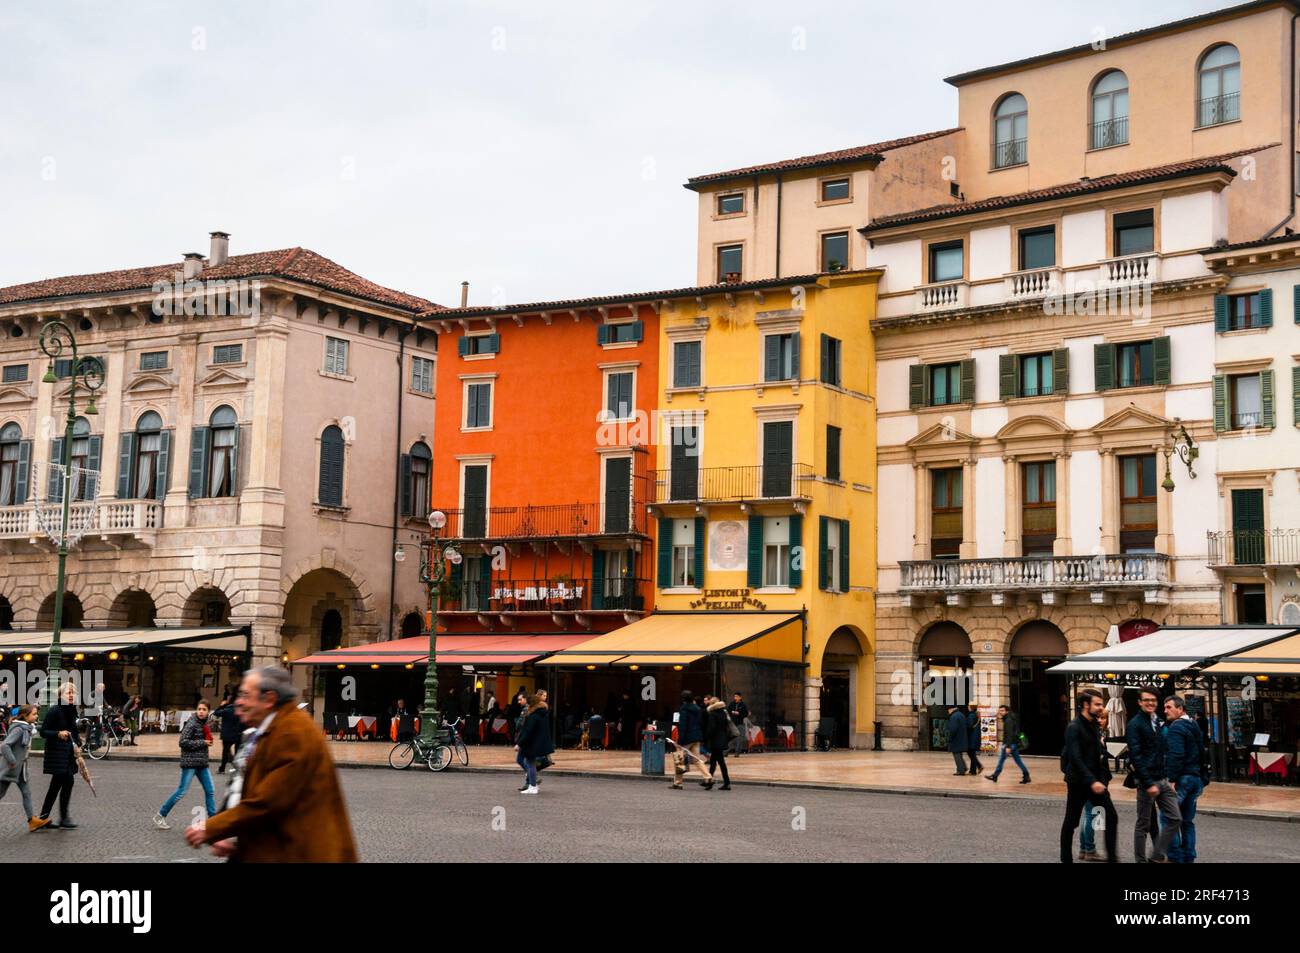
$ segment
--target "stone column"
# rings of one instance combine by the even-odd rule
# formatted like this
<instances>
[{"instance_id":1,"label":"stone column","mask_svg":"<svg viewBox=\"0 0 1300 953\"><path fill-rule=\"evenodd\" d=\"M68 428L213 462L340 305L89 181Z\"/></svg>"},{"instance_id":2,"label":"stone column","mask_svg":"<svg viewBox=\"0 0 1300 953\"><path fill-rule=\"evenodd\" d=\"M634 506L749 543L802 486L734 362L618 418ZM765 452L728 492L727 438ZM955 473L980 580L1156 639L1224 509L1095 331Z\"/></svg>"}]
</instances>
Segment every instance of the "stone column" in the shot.
<instances>
[{"instance_id":1,"label":"stone column","mask_svg":"<svg viewBox=\"0 0 1300 953\"><path fill-rule=\"evenodd\" d=\"M131 429L131 421L123 421L123 390L125 374L126 340L120 339L109 342L105 356L105 383L101 394L103 399L97 402L101 415L102 427L100 480L97 497L101 500L110 500L116 498L120 444L122 431Z\"/></svg>"},{"instance_id":2,"label":"stone column","mask_svg":"<svg viewBox=\"0 0 1300 953\"><path fill-rule=\"evenodd\" d=\"M1057 532L1053 553L1057 556L1073 556L1070 517L1070 463L1071 453L1067 451L1059 451L1054 454L1055 462L1056 497L1056 522Z\"/></svg>"},{"instance_id":3,"label":"stone column","mask_svg":"<svg viewBox=\"0 0 1300 953\"><path fill-rule=\"evenodd\" d=\"M823 681L820 677L807 676L805 680L805 746L810 748L814 745L816 729L820 720L820 698Z\"/></svg>"},{"instance_id":4,"label":"stone column","mask_svg":"<svg viewBox=\"0 0 1300 953\"><path fill-rule=\"evenodd\" d=\"M1004 524L1004 556L1009 558L1021 556L1021 489L1020 468L1017 458L1011 455L1003 455L1005 496L1004 509L1005 513Z\"/></svg>"},{"instance_id":5,"label":"stone column","mask_svg":"<svg viewBox=\"0 0 1300 953\"><path fill-rule=\"evenodd\" d=\"M1101 465L1102 519L1100 546L1103 554L1116 554L1119 550L1118 540L1119 528L1119 506L1118 463L1114 450L1110 448L1102 448L1098 451Z\"/></svg>"},{"instance_id":6,"label":"stone column","mask_svg":"<svg viewBox=\"0 0 1300 953\"><path fill-rule=\"evenodd\" d=\"M1155 551L1161 554L1172 555L1174 551L1173 546L1173 536L1174 528L1173 523L1172 504L1174 494L1162 490L1158 481L1156 490L1157 514L1157 528L1155 542ZM1157 478L1161 480L1160 468L1161 456L1157 447Z\"/></svg>"},{"instance_id":7,"label":"stone column","mask_svg":"<svg viewBox=\"0 0 1300 953\"><path fill-rule=\"evenodd\" d=\"M172 424L173 429L170 452L170 470L169 485L164 504L164 525L171 527L187 526L189 501L188 490L192 428L199 423L195 419L195 392L197 380L199 334L195 333L182 333L174 352L174 371L177 383L176 398L176 416Z\"/></svg>"},{"instance_id":8,"label":"stone column","mask_svg":"<svg viewBox=\"0 0 1300 953\"><path fill-rule=\"evenodd\" d=\"M975 459L968 459L962 462L963 476L963 508L962 512L963 530L963 537L960 549L960 559L973 559L978 557L978 544L976 536L975 507L976 495L975 489L976 463Z\"/></svg>"},{"instance_id":9,"label":"stone column","mask_svg":"<svg viewBox=\"0 0 1300 953\"><path fill-rule=\"evenodd\" d=\"M977 633L972 633L972 660L976 677L977 703L981 706L996 706L1010 703L1009 681L1010 677L1010 657L1006 651L983 652L982 648L985 643L993 640L983 638Z\"/></svg>"},{"instance_id":10,"label":"stone column","mask_svg":"<svg viewBox=\"0 0 1300 953\"><path fill-rule=\"evenodd\" d=\"M251 628L252 667L281 664L282 644L279 620L259 619L252 623Z\"/></svg>"},{"instance_id":11,"label":"stone column","mask_svg":"<svg viewBox=\"0 0 1300 953\"><path fill-rule=\"evenodd\" d=\"M285 410L283 369L286 365L289 329L287 319L265 314L255 336L256 352L253 397L253 415L247 485L241 491L240 522L245 525L284 526L284 494L281 484L281 463L283 452L283 419Z\"/></svg>"},{"instance_id":12,"label":"stone column","mask_svg":"<svg viewBox=\"0 0 1300 953\"><path fill-rule=\"evenodd\" d=\"M930 558L930 531L931 487L930 472L924 464L914 463L915 487L915 510L913 560L926 560Z\"/></svg>"}]
</instances>

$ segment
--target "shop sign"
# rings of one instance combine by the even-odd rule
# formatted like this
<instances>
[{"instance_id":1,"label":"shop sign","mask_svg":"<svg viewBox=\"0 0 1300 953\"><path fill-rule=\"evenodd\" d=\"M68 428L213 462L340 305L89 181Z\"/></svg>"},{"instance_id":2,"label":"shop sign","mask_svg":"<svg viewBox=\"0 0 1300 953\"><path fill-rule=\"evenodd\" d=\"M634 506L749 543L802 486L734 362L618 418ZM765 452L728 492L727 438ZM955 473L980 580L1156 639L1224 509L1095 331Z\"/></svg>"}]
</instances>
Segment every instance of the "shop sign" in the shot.
<instances>
[{"instance_id":1,"label":"shop sign","mask_svg":"<svg viewBox=\"0 0 1300 953\"><path fill-rule=\"evenodd\" d=\"M766 609L766 604L753 598L751 589L742 588L738 589L707 589L703 591L700 598L690 602L690 608L708 611L733 611L751 609L762 611Z\"/></svg>"}]
</instances>

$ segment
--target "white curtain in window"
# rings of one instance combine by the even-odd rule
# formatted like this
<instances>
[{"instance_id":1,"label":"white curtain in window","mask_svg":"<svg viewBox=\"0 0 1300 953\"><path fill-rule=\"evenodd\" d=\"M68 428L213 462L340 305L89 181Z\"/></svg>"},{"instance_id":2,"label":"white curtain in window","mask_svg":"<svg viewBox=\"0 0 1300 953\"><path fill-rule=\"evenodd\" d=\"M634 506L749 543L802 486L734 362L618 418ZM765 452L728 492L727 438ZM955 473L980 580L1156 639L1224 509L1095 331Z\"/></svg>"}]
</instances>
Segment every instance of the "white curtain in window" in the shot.
<instances>
[{"instance_id":1,"label":"white curtain in window","mask_svg":"<svg viewBox=\"0 0 1300 953\"><path fill-rule=\"evenodd\" d=\"M0 506L14 505L14 499L18 453L18 444L5 444L0 449Z\"/></svg>"},{"instance_id":2,"label":"white curtain in window","mask_svg":"<svg viewBox=\"0 0 1300 953\"><path fill-rule=\"evenodd\" d=\"M235 434L234 428L217 428L212 431L213 438L210 488L210 496L215 497L224 497L233 495L233 476L232 469Z\"/></svg>"},{"instance_id":3,"label":"white curtain in window","mask_svg":"<svg viewBox=\"0 0 1300 953\"><path fill-rule=\"evenodd\" d=\"M154 497L156 488L156 469L157 457L161 444L161 433L143 433L138 435L138 453L136 483L136 499L150 499Z\"/></svg>"}]
</instances>

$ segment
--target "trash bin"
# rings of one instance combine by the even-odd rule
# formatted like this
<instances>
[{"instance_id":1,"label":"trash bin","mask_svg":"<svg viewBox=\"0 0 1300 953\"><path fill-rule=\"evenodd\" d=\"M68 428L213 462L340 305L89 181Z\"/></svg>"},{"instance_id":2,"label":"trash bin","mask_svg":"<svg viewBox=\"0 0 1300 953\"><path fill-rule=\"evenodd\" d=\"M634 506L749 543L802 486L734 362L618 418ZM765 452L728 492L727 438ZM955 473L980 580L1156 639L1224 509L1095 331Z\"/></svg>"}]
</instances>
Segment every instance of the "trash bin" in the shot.
<instances>
[{"instance_id":1,"label":"trash bin","mask_svg":"<svg viewBox=\"0 0 1300 953\"><path fill-rule=\"evenodd\" d=\"M664 740L665 732L654 729L645 729L643 733L643 739L641 749L641 773L645 775L661 776L664 772L665 766L665 754L666 744Z\"/></svg>"}]
</instances>

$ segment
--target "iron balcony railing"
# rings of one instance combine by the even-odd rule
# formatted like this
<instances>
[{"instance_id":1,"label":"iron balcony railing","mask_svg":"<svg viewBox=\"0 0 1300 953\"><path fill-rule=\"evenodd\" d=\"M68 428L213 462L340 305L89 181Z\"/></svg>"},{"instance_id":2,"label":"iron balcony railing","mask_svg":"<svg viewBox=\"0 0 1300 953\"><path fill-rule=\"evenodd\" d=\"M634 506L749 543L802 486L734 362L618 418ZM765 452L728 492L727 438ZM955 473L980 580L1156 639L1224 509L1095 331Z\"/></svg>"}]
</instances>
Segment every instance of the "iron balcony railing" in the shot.
<instances>
[{"instance_id":1,"label":"iron balcony railing","mask_svg":"<svg viewBox=\"0 0 1300 953\"><path fill-rule=\"evenodd\" d=\"M992 162L993 168L998 169L1024 164L1027 162L1027 138L992 143Z\"/></svg>"},{"instance_id":2,"label":"iron balcony railing","mask_svg":"<svg viewBox=\"0 0 1300 953\"><path fill-rule=\"evenodd\" d=\"M1198 102L1198 110L1197 119L1199 128L1235 121L1240 118L1240 93L1230 93L1214 97L1203 99Z\"/></svg>"},{"instance_id":3,"label":"iron balcony railing","mask_svg":"<svg viewBox=\"0 0 1300 953\"><path fill-rule=\"evenodd\" d=\"M451 539L478 539L529 540L606 535L644 535L646 531L645 502L640 499L630 499L624 503L583 503L505 507L469 507L461 509L442 509L448 518L444 537Z\"/></svg>"},{"instance_id":4,"label":"iron balcony railing","mask_svg":"<svg viewBox=\"0 0 1300 953\"><path fill-rule=\"evenodd\" d=\"M743 502L809 498L815 476L813 468L808 464L778 465L667 470L652 471L652 502L658 504L678 502Z\"/></svg>"},{"instance_id":5,"label":"iron balcony railing","mask_svg":"<svg viewBox=\"0 0 1300 953\"><path fill-rule=\"evenodd\" d=\"M1168 584L1169 580L1169 557L1163 554L1146 553L1138 554L1058 557L1023 557L913 561L900 563L902 591L991 591L1011 589L1044 590L1069 588L1086 589L1105 587L1145 587Z\"/></svg>"},{"instance_id":6,"label":"iron balcony railing","mask_svg":"<svg viewBox=\"0 0 1300 953\"><path fill-rule=\"evenodd\" d=\"M1261 566L1300 565L1300 530L1296 529L1214 531L1208 532L1208 564L1215 567L1234 566Z\"/></svg>"},{"instance_id":7,"label":"iron balcony railing","mask_svg":"<svg viewBox=\"0 0 1300 953\"><path fill-rule=\"evenodd\" d=\"M1090 127L1090 148L1095 149L1101 149L1128 143L1128 117L1118 117L1093 123Z\"/></svg>"},{"instance_id":8,"label":"iron balcony railing","mask_svg":"<svg viewBox=\"0 0 1300 953\"><path fill-rule=\"evenodd\" d=\"M449 583L449 588L440 605L440 611L476 613L567 612L611 611L643 612L645 608L643 592L649 581L619 576L597 580L561 578L539 579L462 579L459 584Z\"/></svg>"}]
</instances>

